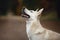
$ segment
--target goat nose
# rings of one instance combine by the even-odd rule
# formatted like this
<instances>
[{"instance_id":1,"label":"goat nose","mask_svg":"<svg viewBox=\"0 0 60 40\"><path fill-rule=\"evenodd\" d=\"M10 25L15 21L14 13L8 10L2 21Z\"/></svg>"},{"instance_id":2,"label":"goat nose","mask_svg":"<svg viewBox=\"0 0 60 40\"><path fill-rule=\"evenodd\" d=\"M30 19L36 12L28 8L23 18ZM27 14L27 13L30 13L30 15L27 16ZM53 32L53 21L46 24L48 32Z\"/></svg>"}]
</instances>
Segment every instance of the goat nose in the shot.
<instances>
[{"instance_id":1,"label":"goat nose","mask_svg":"<svg viewBox=\"0 0 60 40\"><path fill-rule=\"evenodd\" d=\"M25 7L23 7L23 12L25 9Z\"/></svg>"},{"instance_id":2,"label":"goat nose","mask_svg":"<svg viewBox=\"0 0 60 40\"><path fill-rule=\"evenodd\" d=\"M21 13L22 11L22 14L26 13L24 12L25 8L22 8Z\"/></svg>"}]
</instances>

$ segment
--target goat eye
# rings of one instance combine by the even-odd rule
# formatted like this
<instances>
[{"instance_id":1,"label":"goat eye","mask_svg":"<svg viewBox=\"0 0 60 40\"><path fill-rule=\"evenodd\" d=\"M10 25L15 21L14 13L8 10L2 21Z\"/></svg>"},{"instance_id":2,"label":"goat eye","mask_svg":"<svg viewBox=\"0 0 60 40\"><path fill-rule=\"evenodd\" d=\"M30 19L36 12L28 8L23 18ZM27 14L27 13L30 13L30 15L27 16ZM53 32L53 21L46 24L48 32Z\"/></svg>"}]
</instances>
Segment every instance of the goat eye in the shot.
<instances>
[{"instance_id":1,"label":"goat eye","mask_svg":"<svg viewBox=\"0 0 60 40\"><path fill-rule=\"evenodd\" d=\"M30 10L31 13L33 13L33 10Z\"/></svg>"},{"instance_id":2,"label":"goat eye","mask_svg":"<svg viewBox=\"0 0 60 40\"><path fill-rule=\"evenodd\" d=\"M31 11L32 13L32 10Z\"/></svg>"}]
</instances>

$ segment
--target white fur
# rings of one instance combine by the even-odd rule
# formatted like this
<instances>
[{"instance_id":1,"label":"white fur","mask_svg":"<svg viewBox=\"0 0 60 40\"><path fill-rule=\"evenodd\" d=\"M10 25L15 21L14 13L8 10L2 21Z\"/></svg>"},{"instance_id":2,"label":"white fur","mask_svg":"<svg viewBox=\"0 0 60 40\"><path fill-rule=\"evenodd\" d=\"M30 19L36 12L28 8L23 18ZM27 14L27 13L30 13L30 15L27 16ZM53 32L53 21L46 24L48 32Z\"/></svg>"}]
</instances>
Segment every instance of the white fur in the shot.
<instances>
[{"instance_id":1,"label":"white fur","mask_svg":"<svg viewBox=\"0 0 60 40\"><path fill-rule=\"evenodd\" d=\"M41 14L43 10L43 8L38 11L38 8L36 11L32 10L27 10L29 9L25 8L24 12L29 15L30 15L30 19L29 17L27 21L26 19L26 29L27 35L29 39L30 40L60 40L60 34L47 29L43 28L41 24L40 23L39 18L38 20L38 15L42 15Z\"/></svg>"}]
</instances>

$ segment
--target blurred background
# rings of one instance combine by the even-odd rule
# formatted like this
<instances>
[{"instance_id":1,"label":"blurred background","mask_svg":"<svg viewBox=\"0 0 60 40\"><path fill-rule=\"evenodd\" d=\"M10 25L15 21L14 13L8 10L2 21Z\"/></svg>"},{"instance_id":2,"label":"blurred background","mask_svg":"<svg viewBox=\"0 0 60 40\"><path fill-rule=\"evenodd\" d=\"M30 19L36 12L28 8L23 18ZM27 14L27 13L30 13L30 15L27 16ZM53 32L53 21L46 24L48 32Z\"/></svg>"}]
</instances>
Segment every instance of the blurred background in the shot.
<instances>
[{"instance_id":1,"label":"blurred background","mask_svg":"<svg viewBox=\"0 0 60 40\"><path fill-rule=\"evenodd\" d=\"M21 17L21 15L22 11L20 11L24 8L22 7L25 7L31 10L36 10L37 8L42 9L40 8L44 8L44 10L40 19L42 26L50 30L54 31L58 33L60 33L60 0L0 0L0 40L28 40L28 38L26 34L26 30L25 32L26 28L25 29L26 23L26 21L25 23L26 19Z\"/></svg>"}]
</instances>

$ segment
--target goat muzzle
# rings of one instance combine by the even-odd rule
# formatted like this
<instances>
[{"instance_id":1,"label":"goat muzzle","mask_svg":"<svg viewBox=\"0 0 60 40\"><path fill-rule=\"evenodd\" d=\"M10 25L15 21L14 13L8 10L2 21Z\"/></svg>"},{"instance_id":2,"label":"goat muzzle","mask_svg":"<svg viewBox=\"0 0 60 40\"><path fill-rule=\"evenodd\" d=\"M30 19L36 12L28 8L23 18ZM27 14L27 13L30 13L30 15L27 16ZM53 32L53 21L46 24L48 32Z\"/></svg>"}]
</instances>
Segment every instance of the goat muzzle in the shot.
<instances>
[{"instance_id":1,"label":"goat muzzle","mask_svg":"<svg viewBox=\"0 0 60 40\"><path fill-rule=\"evenodd\" d=\"M25 18L30 18L30 16L24 12L25 8L23 8L22 11L21 16Z\"/></svg>"}]
</instances>

